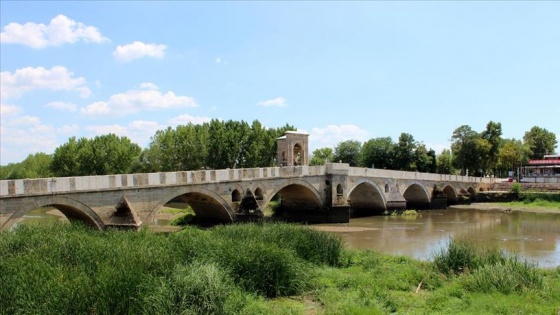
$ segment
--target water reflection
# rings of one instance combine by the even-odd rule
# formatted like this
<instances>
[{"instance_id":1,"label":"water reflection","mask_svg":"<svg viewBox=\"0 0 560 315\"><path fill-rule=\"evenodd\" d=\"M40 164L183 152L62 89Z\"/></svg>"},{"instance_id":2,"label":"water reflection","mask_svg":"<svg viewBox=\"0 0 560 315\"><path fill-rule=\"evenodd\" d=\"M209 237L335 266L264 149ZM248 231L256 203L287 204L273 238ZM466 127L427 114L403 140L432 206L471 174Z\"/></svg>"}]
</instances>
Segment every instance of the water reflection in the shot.
<instances>
[{"instance_id":1,"label":"water reflection","mask_svg":"<svg viewBox=\"0 0 560 315\"><path fill-rule=\"evenodd\" d=\"M465 238L484 245L496 245L509 251L517 253L528 260L536 262L542 267L555 267L560 265L560 214L542 213L513 212L509 213L499 211L455 209L437 211L422 211L416 216L380 216L352 219L349 224L340 225L326 224L317 226L330 230L339 227L334 233L341 235L345 244L350 248L365 249L371 249L387 253L409 256L428 261L435 253L445 246L450 238Z\"/></svg>"}]
</instances>

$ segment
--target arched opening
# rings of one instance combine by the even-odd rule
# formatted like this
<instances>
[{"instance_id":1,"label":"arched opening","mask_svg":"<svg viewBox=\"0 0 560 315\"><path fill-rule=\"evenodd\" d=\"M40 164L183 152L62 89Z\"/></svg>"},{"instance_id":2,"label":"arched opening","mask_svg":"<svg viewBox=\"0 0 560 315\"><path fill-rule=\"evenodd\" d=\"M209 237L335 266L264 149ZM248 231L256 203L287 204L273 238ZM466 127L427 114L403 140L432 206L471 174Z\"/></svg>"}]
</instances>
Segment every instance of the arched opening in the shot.
<instances>
[{"instance_id":1,"label":"arched opening","mask_svg":"<svg viewBox=\"0 0 560 315\"><path fill-rule=\"evenodd\" d=\"M443 192L447 197L447 206L452 205L457 203L457 194L454 188L450 186L446 186L445 188L444 186Z\"/></svg>"},{"instance_id":2,"label":"arched opening","mask_svg":"<svg viewBox=\"0 0 560 315\"><path fill-rule=\"evenodd\" d=\"M467 191L470 195L470 200L472 201L476 201L476 192L474 188L470 187L469 187Z\"/></svg>"},{"instance_id":3,"label":"arched opening","mask_svg":"<svg viewBox=\"0 0 560 315\"><path fill-rule=\"evenodd\" d=\"M303 151L302 146L298 143L296 143L293 148L293 163L292 165L296 166L303 165L305 164Z\"/></svg>"},{"instance_id":4,"label":"arched opening","mask_svg":"<svg viewBox=\"0 0 560 315\"><path fill-rule=\"evenodd\" d=\"M246 191L245 195L249 196L253 196L253 194L249 188L247 188Z\"/></svg>"},{"instance_id":5,"label":"arched opening","mask_svg":"<svg viewBox=\"0 0 560 315\"><path fill-rule=\"evenodd\" d=\"M343 191L342 185L340 184L338 184L336 188L337 196L338 197L342 197L344 192Z\"/></svg>"},{"instance_id":6,"label":"arched opening","mask_svg":"<svg viewBox=\"0 0 560 315\"><path fill-rule=\"evenodd\" d=\"M384 189L385 193L389 193L390 192L390 188L389 184L385 184Z\"/></svg>"},{"instance_id":7,"label":"arched opening","mask_svg":"<svg viewBox=\"0 0 560 315\"><path fill-rule=\"evenodd\" d=\"M416 210L429 209L430 207L430 197L427 191L424 187L419 184L411 184L405 191L403 195L406 201L406 209L412 209Z\"/></svg>"},{"instance_id":8,"label":"arched opening","mask_svg":"<svg viewBox=\"0 0 560 315\"><path fill-rule=\"evenodd\" d=\"M274 216L281 217L289 221L304 222L312 223L319 222L325 222L325 218L328 214L323 208L323 206L321 198L317 191L309 184L302 182L288 184L277 191L268 203L274 203L275 209L272 211Z\"/></svg>"},{"instance_id":9,"label":"arched opening","mask_svg":"<svg viewBox=\"0 0 560 315\"><path fill-rule=\"evenodd\" d=\"M232 202L240 202L242 198L241 193L240 194L239 190L235 189L232 192Z\"/></svg>"},{"instance_id":10,"label":"arched opening","mask_svg":"<svg viewBox=\"0 0 560 315\"><path fill-rule=\"evenodd\" d=\"M259 187L255 189L255 199L259 201L262 201L264 198L264 196L261 188Z\"/></svg>"},{"instance_id":11,"label":"arched opening","mask_svg":"<svg viewBox=\"0 0 560 315\"><path fill-rule=\"evenodd\" d=\"M105 225L99 216L89 207L78 201L64 197L44 197L24 206L18 211L14 213L0 229L1 230L9 229L20 224L42 224L55 221L75 223L76 221L99 230L103 230Z\"/></svg>"},{"instance_id":12,"label":"arched opening","mask_svg":"<svg viewBox=\"0 0 560 315\"><path fill-rule=\"evenodd\" d=\"M168 227L176 225L182 225L193 224L207 226L218 224L233 222L235 216L229 204L213 191L202 188L194 187L179 187L166 197L162 198L163 201L155 207L150 213L146 221L155 226L162 227ZM231 197L233 201L237 199L241 202L242 196L236 188L232 193Z\"/></svg>"},{"instance_id":13,"label":"arched opening","mask_svg":"<svg viewBox=\"0 0 560 315\"><path fill-rule=\"evenodd\" d=\"M380 215L384 213L386 209L386 202L380 189L372 182L367 181L359 184L352 189L348 196L348 201L350 208L350 217L359 217L376 215Z\"/></svg>"}]
</instances>

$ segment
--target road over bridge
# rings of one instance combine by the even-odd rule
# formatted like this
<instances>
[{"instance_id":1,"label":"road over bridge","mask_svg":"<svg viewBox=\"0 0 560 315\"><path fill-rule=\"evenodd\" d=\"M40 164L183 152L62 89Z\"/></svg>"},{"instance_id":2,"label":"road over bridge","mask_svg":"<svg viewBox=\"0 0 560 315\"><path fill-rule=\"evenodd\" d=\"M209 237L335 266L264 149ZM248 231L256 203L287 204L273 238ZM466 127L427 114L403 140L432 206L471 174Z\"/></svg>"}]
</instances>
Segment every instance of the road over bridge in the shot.
<instances>
[{"instance_id":1,"label":"road over bridge","mask_svg":"<svg viewBox=\"0 0 560 315\"><path fill-rule=\"evenodd\" d=\"M351 216L380 214L387 210L408 208L423 209L443 208L464 199L474 198L477 192L490 189L494 179L459 176L350 167L343 163L333 163L320 166L295 166L243 169L209 170L75 177L10 180L0 181L0 230L8 229L28 212L41 207L56 207L71 221L81 221L100 229L111 227L125 227L136 228L153 222L155 214L169 201L179 199L189 204L199 218L220 222L237 222L247 210L241 204L256 204L261 208L265 207L278 193L281 197L280 215L289 220L312 222L348 222ZM246 199L254 202L245 203Z\"/></svg>"}]
</instances>

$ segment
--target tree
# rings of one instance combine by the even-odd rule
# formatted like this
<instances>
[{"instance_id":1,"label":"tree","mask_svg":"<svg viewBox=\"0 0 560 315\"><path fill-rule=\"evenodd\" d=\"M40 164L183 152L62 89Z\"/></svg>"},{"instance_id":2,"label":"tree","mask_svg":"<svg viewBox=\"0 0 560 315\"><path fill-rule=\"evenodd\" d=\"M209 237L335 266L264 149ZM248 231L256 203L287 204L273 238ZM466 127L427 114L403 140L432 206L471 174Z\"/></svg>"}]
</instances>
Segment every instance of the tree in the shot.
<instances>
[{"instance_id":1,"label":"tree","mask_svg":"<svg viewBox=\"0 0 560 315\"><path fill-rule=\"evenodd\" d=\"M422 143L418 144L414 152L414 160L415 170L419 172L430 172L435 173L435 153L432 149L428 150L425 145Z\"/></svg>"},{"instance_id":2,"label":"tree","mask_svg":"<svg viewBox=\"0 0 560 315\"><path fill-rule=\"evenodd\" d=\"M372 167L384 169L391 169L393 166L393 162L395 145L390 137L380 137L378 138L371 139L365 142L362 147L360 157L360 166Z\"/></svg>"},{"instance_id":3,"label":"tree","mask_svg":"<svg viewBox=\"0 0 560 315\"><path fill-rule=\"evenodd\" d=\"M322 148L314 150L310 159L310 165L324 165L325 163L332 162L333 162L334 157L332 148L324 147L326 148Z\"/></svg>"},{"instance_id":4,"label":"tree","mask_svg":"<svg viewBox=\"0 0 560 315\"><path fill-rule=\"evenodd\" d=\"M486 125L486 129L481 133L481 138L486 140L490 146L488 150L488 153L484 162L484 166L485 172L491 171L491 173L495 173L498 162L498 157L499 149L502 143L503 139L501 138L502 130L501 123L491 121Z\"/></svg>"},{"instance_id":5,"label":"tree","mask_svg":"<svg viewBox=\"0 0 560 315\"><path fill-rule=\"evenodd\" d=\"M401 133L398 143L395 145L394 154L394 168L396 169L408 171L416 171L415 156L415 151L417 147L417 144L414 139L413 136L407 133Z\"/></svg>"},{"instance_id":6,"label":"tree","mask_svg":"<svg viewBox=\"0 0 560 315\"><path fill-rule=\"evenodd\" d=\"M471 157L471 155L477 153L473 152L472 141L477 135L469 125L463 125L454 130L451 139L453 142L451 146L453 154L453 162L454 166L461 170L461 175L465 175L468 167L468 161Z\"/></svg>"},{"instance_id":7,"label":"tree","mask_svg":"<svg viewBox=\"0 0 560 315\"><path fill-rule=\"evenodd\" d=\"M127 173L136 157L140 154L141 149L137 144L133 143L126 137L119 137L113 134L98 136L92 139L82 138L76 141L75 137L70 138L68 142L55 149L51 165L51 169L56 176L76 176L101 175Z\"/></svg>"},{"instance_id":8,"label":"tree","mask_svg":"<svg viewBox=\"0 0 560 315\"><path fill-rule=\"evenodd\" d=\"M18 163L11 163L5 166L0 166L0 179L14 179L37 178L44 178L53 176L50 168L52 161L52 155L40 152L37 153L28 155L26 159Z\"/></svg>"},{"instance_id":9,"label":"tree","mask_svg":"<svg viewBox=\"0 0 560 315\"><path fill-rule=\"evenodd\" d=\"M81 175L79 172L80 166L78 154L82 146L83 147L86 140L83 138L78 141L75 137L70 137L68 141L55 149L51 165L51 170L55 176L63 177Z\"/></svg>"},{"instance_id":10,"label":"tree","mask_svg":"<svg viewBox=\"0 0 560 315\"><path fill-rule=\"evenodd\" d=\"M437 173L442 174L455 174L455 169L453 168L452 157L451 151L448 149L443 149L441 153L437 156Z\"/></svg>"},{"instance_id":11,"label":"tree","mask_svg":"<svg viewBox=\"0 0 560 315\"><path fill-rule=\"evenodd\" d=\"M337 162L347 163L351 166L357 166L359 162L360 153L361 149L361 143L358 141L352 140L348 140L339 143L335 148L334 157L334 161Z\"/></svg>"},{"instance_id":12,"label":"tree","mask_svg":"<svg viewBox=\"0 0 560 315\"><path fill-rule=\"evenodd\" d=\"M542 159L545 154L554 154L557 144L556 135L543 128L537 127L539 126L535 126L525 133L523 140L525 145L529 148L531 152L529 157L532 159Z\"/></svg>"},{"instance_id":13,"label":"tree","mask_svg":"<svg viewBox=\"0 0 560 315\"><path fill-rule=\"evenodd\" d=\"M499 158L499 166L502 172L506 174L511 170L514 174L518 167L528 162L529 157L531 153L529 147L524 144L521 140L511 139L505 139L502 147L500 148L498 156Z\"/></svg>"}]
</instances>

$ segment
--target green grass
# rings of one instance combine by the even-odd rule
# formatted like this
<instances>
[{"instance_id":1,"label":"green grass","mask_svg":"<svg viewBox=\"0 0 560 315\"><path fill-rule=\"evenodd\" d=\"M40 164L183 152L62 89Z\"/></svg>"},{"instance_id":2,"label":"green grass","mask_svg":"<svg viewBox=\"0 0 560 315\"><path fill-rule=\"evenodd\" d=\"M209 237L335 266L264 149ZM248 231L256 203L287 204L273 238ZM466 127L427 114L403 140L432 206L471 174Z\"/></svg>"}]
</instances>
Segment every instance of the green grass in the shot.
<instances>
[{"instance_id":1,"label":"green grass","mask_svg":"<svg viewBox=\"0 0 560 315\"><path fill-rule=\"evenodd\" d=\"M536 314L557 314L560 303L560 267L548 270L539 269L521 259L496 249L480 249L465 241L452 239L448 248L437 254L433 261L423 262L405 257L384 255L373 251L344 250L338 237L301 226L286 224L253 224L220 226L205 230L189 227L172 234L155 233L145 230L137 232L115 231L96 232L78 225L57 224L41 226L19 226L12 231L0 234L0 314L389 314L508 314L513 313Z\"/></svg>"}]
</instances>

